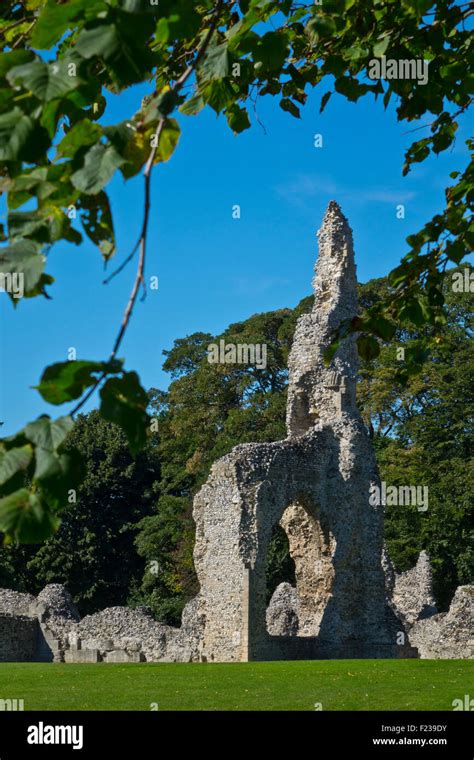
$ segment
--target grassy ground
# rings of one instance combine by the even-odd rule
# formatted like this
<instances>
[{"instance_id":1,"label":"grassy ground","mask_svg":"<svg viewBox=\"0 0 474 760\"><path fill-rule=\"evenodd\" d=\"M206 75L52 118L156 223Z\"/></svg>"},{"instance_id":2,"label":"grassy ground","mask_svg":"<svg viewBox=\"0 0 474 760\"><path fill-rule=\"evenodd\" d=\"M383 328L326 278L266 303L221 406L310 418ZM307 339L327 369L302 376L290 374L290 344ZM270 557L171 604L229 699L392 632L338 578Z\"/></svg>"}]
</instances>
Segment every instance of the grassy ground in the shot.
<instances>
[{"instance_id":1,"label":"grassy ground","mask_svg":"<svg viewBox=\"0 0 474 760\"><path fill-rule=\"evenodd\" d=\"M73 665L30 663L14 663L0 664L0 699L12 698L23 699L25 710L151 710L151 703L157 703L159 710L315 710L315 703L321 703L323 710L452 710L452 701L474 693L474 661L384 660L341 660L333 661L244 663L240 664L111 664Z\"/></svg>"}]
</instances>

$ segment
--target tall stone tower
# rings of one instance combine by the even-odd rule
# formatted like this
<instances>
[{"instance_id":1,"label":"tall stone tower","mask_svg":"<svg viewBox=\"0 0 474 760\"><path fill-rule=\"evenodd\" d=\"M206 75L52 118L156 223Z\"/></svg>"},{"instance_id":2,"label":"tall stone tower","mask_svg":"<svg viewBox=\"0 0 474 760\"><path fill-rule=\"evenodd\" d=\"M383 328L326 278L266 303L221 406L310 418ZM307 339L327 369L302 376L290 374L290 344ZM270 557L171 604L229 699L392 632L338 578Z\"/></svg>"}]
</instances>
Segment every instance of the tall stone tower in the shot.
<instances>
[{"instance_id":1,"label":"tall stone tower","mask_svg":"<svg viewBox=\"0 0 474 760\"><path fill-rule=\"evenodd\" d=\"M339 348L329 368L324 365L323 355L331 340L332 333L342 321L353 318L357 313L357 281L351 228L336 201L331 200L318 233L319 251L313 282L315 296L313 310L299 319L289 360L290 379L288 393L287 418L287 430L290 437L304 434L317 423L331 423L345 412L358 417L356 402L356 378L358 366L358 358L354 336L348 337Z\"/></svg>"},{"instance_id":2,"label":"tall stone tower","mask_svg":"<svg viewBox=\"0 0 474 760\"><path fill-rule=\"evenodd\" d=\"M371 442L356 405L357 352L353 336L344 340L327 368L322 355L340 321L354 317L357 312L357 285L351 229L336 202L330 202L319 233L319 255L316 266L314 309L298 320L290 357L286 439L278 442L240 445L215 463L208 480L195 497L193 514L196 525L195 564L201 588L194 607L200 635L196 658L218 661L237 661L257 659L275 659L414 656L398 635L400 625L386 601L384 572L382 566L383 538L383 507L370 505L370 487L379 480ZM266 568L273 528L279 524L286 531L295 568L298 623L291 636L271 636L266 627Z\"/></svg>"}]
</instances>

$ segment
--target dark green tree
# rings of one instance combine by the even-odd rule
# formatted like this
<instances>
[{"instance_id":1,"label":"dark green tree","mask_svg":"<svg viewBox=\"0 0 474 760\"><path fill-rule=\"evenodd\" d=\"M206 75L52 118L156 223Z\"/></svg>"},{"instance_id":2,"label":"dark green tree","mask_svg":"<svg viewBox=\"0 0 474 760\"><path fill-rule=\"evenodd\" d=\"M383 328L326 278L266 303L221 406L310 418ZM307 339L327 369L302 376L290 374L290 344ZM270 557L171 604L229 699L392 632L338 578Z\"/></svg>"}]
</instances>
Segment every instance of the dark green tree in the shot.
<instances>
[{"instance_id":1,"label":"dark green tree","mask_svg":"<svg viewBox=\"0 0 474 760\"><path fill-rule=\"evenodd\" d=\"M414 508L386 507L386 537L391 556L398 570L405 570L413 565L421 549L426 549L432 557L436 595L441 606L446 607L457 585L473 582L474 562L474 500L471 486L474 463L474 397L472 379L474 365L473 322L474 293L456 292L451 288L453 275L462 269L450 270L443 294L446 301L446 323L439 332L433 352L421 356L423 371L399 377L400 366L410 366L410 353L419 351L417 340L418 334L431 328L410 324L398 331L391 345L380 345L380 354L374 361L365 363L361 370L362 380L359 386L359 399L366 420L373 434L382 479L393 485L423 485L429 488L429 509L423 513ZM373 281L361 287L362 299L375 300L383 295L385 281Z\"/></svg>"},{"instance_id":2,"label":"dark green tree","mask_svg":"<svg viewBox=\"0 0 474 760\"><path fill-rule=\"evenodd\" d=\"M0 550L0 580L6 586L36 593L48 583L62 583L67 586L83 615L108 606L122 605L127 602L131 589L141 581L145 568L143 560L136 553L134 543L140 519L151 512L157 497L157 484L159 477L159 467L156 455L150 450L143 451L134 459L130 454L126 437L119 427L103 420L97 411L87 415L79 416L66 442L66 451L69 446L77 449L83 458L86 469L85 477L77 493L77 500L65 508L62 521L57 533L38 546L7 546Z\"/></svg>"}]
</instances>

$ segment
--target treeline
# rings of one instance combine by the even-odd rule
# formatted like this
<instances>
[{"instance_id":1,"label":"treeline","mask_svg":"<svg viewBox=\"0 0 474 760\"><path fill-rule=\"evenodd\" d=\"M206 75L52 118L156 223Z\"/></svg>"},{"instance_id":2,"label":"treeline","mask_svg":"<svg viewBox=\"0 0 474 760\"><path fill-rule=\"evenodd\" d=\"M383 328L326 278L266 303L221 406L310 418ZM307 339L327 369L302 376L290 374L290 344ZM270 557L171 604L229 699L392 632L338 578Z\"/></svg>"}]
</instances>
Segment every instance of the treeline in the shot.
<instances>
[{"instance_id":1,"label":"treeline","mask_svg":"<svg viewBox=\"0 0 474 760\"><path fill-rule=\"evenodd\" d=\"M150 390L150 407L158 423L147 448L133 460L121 430L101 419L97 412L79 417L68 442L84 456L87 474L75 503L66 507L58 534L40 546L6 546L0 550L0 586L36 593L47 583L60 582L69 588L83 615L112 605L149 605L160 620L177 624L183 605L198 589L192 558L194 527L192 519L192 497L205 480L214 461L242 442L284 439L288 355L297 318L312 307L312 296L293 308L256 315L232 325L219 337L200 332L178 340L167 354L164 369L172 375L169 391ZM447 320L434 353L424 358L423 371L402 381L398 373L404 366L403 351L409 357L419 328L402 330L391 345L383 345L378 359L362 364L358 402L375 445L382 479L392 485L421 485L429 487L429 509L422 513L415 507L386 507L386 539L393 562L399 571L412 567L421 548L429 552L433 561L436 596L441 609L447 606L457 585L474 582L473 471L473 294L446 290ZM207 346L223 338L228 343L267 344L267 365L264 369L207 362ZM281 580L292 579L293 568L284 531L277 531L269 555L269 593ZM360 301L371 305L383 296L388 284L383 278L360 286Z\"/></svg>"}]
</instances>

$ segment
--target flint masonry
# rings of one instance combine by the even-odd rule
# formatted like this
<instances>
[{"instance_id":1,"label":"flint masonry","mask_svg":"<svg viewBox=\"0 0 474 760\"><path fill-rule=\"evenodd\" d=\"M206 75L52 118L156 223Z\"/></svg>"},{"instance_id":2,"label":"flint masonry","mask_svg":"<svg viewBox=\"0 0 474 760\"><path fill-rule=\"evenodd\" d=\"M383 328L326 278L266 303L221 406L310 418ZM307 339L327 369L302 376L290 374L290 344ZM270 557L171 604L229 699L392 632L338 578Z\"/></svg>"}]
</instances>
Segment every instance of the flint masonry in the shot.
<instances>
[{"instance_id":1,"label":"flint masonry","mask_svg":"<svg viewBox=\"0 0 474 760\"><path fill-rule=\"evenodd\" d=\"M357 314L357 281L351 230L337 202L331 201L318 234L319 252L313 285L315 296L313 311L299 318L290 357L286 439L277 443L241 445L214 464L209 479L195 498L193 514L196 526L195 564L201 588L198 600L198 613L203 625L200 647L201 658L210 661L233 661L335 657L373 657L416 656L416 650L396 645L397 621L386 600L384 572L382 566L383 538L383 506L369 504L370 487L380 484L374 452L356 404L357 353L354 335L343 341L328 368L322 358L335 326ZM273 527L279 522L289 537L290 553L295 563L298 616L296 636L273 636L266 629L266 559Z\"/></svg>"}]
</instances>

